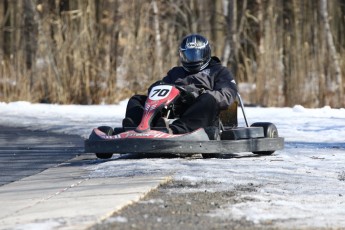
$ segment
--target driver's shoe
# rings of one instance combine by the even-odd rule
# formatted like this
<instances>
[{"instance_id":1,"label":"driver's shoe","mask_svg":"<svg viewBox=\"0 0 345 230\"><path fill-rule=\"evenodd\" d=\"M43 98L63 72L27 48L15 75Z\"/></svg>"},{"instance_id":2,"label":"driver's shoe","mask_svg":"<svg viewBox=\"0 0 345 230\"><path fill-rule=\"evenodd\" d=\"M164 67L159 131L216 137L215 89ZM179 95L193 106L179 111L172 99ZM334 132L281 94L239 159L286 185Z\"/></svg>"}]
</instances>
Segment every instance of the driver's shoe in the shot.
<instances>
[{"instance_id":1,"label":"driver's shoe","mask_svg":"<svg viewBox=\"0 0 345 230\"><path fill-rule=\"evenodd\" d=\"M221 140L221 137L219 128L214 126L209 126L211 127L205 127L204 129L208 136L210 140L219 140L217 141Z\"/></svg>"},{"instance_id":2,"label":"driver's shoe","mask_svg":"<svg viewBox=\"0 0 345 230\"><path fill-rule=\"evenodd\" d=\"M126 117L126 119L125 117L122 122L122 126L125 130L126 129L136 128L136 126L134 122L131 118Z\"/></svg>"}]
</instances>

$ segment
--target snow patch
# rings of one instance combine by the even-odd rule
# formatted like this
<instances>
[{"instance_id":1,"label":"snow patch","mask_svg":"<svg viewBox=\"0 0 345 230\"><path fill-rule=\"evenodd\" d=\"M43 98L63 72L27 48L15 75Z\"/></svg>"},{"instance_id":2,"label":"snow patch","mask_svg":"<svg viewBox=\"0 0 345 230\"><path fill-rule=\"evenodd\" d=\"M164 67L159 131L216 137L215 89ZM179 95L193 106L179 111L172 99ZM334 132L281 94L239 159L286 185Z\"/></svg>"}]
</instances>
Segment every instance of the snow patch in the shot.
<instances>
[{"instance_id":1,"label":"snow patch","mask_svg":"<svg viewBox=\"0 0 345 230\"><path fill-rule=\"evenodd\" d=\"M215 211L210 215L239 219L244 218L255 223L270 223L274 226L284 228L340 228L345 226L345 185L344 180L345 164L345 108L333 109L327 106L323 108L309 109L297 105L291 108L270 108L250 107L246 108L246 113L249 123L260 122L272 122L277 126L279 135L286 139L285 149L270 156L257 157L251 153L244 153L238 154L231 158L223 159L145 158L127 159L116 155L108 161L100 161L91 166L85 166L92 178L105 177L133 177L145 175L168 175L177 181L182 181L186 186L173 189L177 192L215 191L237 191L236 203ZM94 105L90 106L34 104L23 102L0 103L0 125L18 126L59 133L76 134L86 137L90 134L92 128L103 125L114 127L120 125L125 113L127 101L123 101L117 105ZM59 223L53 223L38 224L22 227L28 229L45 229L54 228ZM242 127L245 122L239 109L239 123ZM127 221L120 216L111 221Z\"/></svg>"}]
</instances>

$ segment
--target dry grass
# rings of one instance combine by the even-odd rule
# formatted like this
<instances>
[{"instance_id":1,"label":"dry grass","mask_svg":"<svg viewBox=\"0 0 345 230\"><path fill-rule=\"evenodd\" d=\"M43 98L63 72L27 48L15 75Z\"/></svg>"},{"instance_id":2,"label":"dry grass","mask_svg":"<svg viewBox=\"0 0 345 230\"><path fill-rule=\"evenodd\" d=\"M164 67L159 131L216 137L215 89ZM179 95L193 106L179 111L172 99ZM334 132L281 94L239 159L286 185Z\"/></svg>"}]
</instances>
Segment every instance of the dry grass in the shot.
<instances>
[{"instance_id":1,"label":"dry grass","mask_svg":"<svg viewBox=\"0 0 345 230\"><path fill-rule=\"evenodd\" d=\"M16 1L4 0L0 5L0 44L2 48L0 52L0 101L9 101L24 100L35 102L88 104L115 103L135 93L145 93L147 88L152 82L162 78L171 67L178 64L177 47L180 39L185 35L192 32L202 33L209 38L215 55L223 58L236 75L237 81L255 85L255 92L244 96L253 103L269 106L289 106L300 104L309 107L320 107L328 104L334 107L345 107L343 93L345 86L345 63L339 61L342 74L341 82L334 77L337 73L334 63L334 54L330 53L329 45L326 41L324 28L319 11L320 7L318 1L300 1L296 0L282 1L235 1L233 5L222 5L224 1L144 0L112 1L108 0L94 1L70 1L60 0L47 2L38 0ZM329 22L339 60L344 60L345 35L345 5L340 1L330 1L328 5L328 15L332 15ZM227 41L231 43L231 50L226 50Z\"/></svg>"}]
</instances>

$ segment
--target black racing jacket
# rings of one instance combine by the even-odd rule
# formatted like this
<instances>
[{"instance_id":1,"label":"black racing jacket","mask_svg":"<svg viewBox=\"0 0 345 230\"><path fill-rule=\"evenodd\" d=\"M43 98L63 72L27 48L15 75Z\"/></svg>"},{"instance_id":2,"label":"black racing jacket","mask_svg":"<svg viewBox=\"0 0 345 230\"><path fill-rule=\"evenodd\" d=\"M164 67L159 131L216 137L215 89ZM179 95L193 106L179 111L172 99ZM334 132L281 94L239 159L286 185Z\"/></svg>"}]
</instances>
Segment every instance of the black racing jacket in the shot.
<instances>
[{"instance_id":1,"label":"black racing jacket","mask_svg":"<svg viewBox=\"0 0 345 230\"><path fill-rule=\"evenodd\" d=\"M187 86L195 88L195 92L201 90L205 93L211 94L216 100L220 108L221 109L225 109L232 104L237 96L237 88L236 83L230 71L226 67L222 66L220 60L216 57L212 57L209 65L203 70L199 72L195 73L191 73L187 71L181 66L176 67L172 68L162 80L164 83L181 86Z\"/></svg>"}]
</instances>

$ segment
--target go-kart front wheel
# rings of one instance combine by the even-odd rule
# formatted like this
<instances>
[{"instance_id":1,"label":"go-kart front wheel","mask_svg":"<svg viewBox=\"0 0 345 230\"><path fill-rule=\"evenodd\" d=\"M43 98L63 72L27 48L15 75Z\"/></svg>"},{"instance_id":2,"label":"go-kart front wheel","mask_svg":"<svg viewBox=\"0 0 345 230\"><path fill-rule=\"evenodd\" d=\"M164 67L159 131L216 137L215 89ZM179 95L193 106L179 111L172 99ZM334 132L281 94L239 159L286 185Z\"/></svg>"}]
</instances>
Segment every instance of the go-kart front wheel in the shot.
<instances>
[{"instance_id":1,"label":"go-kart front wheel","mask_svg":"<svg viewBox=\"0 0 345 230\"><path fill-rule=\"evenodd\" d=\"M278 131L276 127L273 123L265 122L256 122L251 125L251 127L262 127L264 132L264 137L267 138L277 138L278 136ZM270 155L274 153L276 151L255 151L254 154L263 155Z\"/></svg>"},{"instance_id":2,"label":"go-kart front wheel","mask_svg":"<svg viewBox=\"0 0 345 230\"><path fill-rule=\"evenodd\" d=\"M114 131L112 127L106 126L102 126L98 127L98 129L108 135L113 135ZM113 155L113 153L97 153L95 154L97 158L104 159L110 159Z\"/></svg>"}]
</instances>

